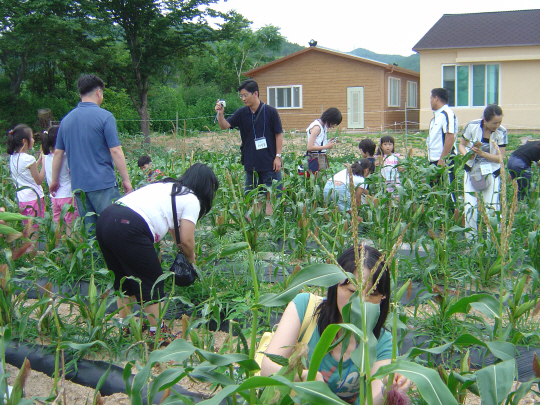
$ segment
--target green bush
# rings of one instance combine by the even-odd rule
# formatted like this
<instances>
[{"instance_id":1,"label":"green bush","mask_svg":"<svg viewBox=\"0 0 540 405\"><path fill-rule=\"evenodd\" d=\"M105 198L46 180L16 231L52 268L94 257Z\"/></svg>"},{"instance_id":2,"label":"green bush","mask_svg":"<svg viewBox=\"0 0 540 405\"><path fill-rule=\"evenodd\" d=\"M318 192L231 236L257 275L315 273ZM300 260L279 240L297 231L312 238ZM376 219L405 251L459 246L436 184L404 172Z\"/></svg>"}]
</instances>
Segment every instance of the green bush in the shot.
<instances>
[{"instance_id":1,"label":"green bush","mask_svg":"<svg viewBox=\"0 0 540 405\"><path fill-rule=\"evenodd\" d=\"M104 95L104 100L101 107L111 112L117 120L118 132L123 133L135 134L140 133L140 118L134 107L131 99L124 89L119 90L113 87L109 88L105 88Z\"/></svg>"}]
</instances>

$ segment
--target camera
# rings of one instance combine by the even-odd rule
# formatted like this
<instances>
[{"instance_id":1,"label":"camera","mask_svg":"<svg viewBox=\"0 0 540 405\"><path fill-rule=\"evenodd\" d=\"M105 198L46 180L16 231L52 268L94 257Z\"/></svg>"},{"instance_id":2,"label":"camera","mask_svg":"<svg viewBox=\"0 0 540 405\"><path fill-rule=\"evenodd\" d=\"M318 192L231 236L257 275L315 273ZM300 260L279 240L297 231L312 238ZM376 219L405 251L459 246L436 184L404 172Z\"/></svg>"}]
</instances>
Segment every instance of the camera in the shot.
<instances>
[{"instance_id":1,"label":"camera","mask_svg":"<svg viewBox=\"0 0 540 405\"><path fill-rule=\"evenodd\" d=\"M225 108L226 106L226 101L224 100L218 100L218 102L221 106Z\"/></svg>"}]
</instances>

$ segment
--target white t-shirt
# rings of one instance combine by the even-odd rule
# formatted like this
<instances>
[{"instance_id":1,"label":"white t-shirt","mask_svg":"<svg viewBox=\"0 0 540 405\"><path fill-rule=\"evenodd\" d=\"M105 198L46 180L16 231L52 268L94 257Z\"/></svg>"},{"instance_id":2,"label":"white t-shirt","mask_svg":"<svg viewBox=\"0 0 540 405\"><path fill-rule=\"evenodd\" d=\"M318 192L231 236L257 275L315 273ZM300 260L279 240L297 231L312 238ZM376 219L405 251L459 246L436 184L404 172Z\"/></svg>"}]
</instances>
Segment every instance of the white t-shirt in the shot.
<instances>
[{"instance_id":1,"label":"white t-shirt","mask_svg":"<svg viewBox=\"0 0 540 405\"><path fill-rule=\"evenodd\" d=\"M438 161L441 157L443 151L444 145L445 134L449 133L452 134L456 134L458 130L458 123L454 113L447 105L445 105L434 112L434 118L430 121L429 134L427 140L428 160L431 162ZM455 147L455 141L454 143L454 149Z\"/></svg>"},{"instance_id":2,"label":"white t-shirt","mask_svg":"<svg viewBox=\"0 0 540 405\"><path fill-rule=\"evenodd\" d=\"M71 185L71 178L68 166L67 157L65 152L64 152L58 178L60 186L57 191L55 196L49 195L53 198L69 198L73 196ZM50 185L52 181L52 172L53 154L51 153L44 156L45 171L47 182Z\"/></svg>"},{"instance_id":3,"label":"white t-shirt","mask_svg":"<svg viewBox=\"0 0 540 405\"><path fill-rule=\"evenodd\" d=\"M314 121L313 121L306 130L307 134L307 140L309 143L309 139L311 135L310 133L311 129L315 126L319 126L321 130L314 143L314 145L318 146L322 146L326 144L327 142L327 130L325 126L321 123L319 119L318 119ZM318 152L325 153L326 153L326 150L321 150Z\"/></svg>"},{"instance_id":4,"label":"white t-shirt","mask_svg":"<svg viewBox=\"0 0 540 405\"><path fill-rule=\"evenodd\" d=\"M15 153L10 156L9 164L10 168L11 176L17 188L24 187L29 187L32 189L24 189L17 192L17 197L20 202L31 202L43 197L44 193L42 187L36 183L29 168L32 164L36 163L36 159L27 153Z\"/></svg>"},{"instance_id":5,"label":"white t-shirt","mask_svg":"<svg viewBox=\"0 0 540 405\"><path fill-rule=\"evenodd\" d=\"M333 175L333 181L336 182L341 182L347 185L348 185L349 180L349 176L348 171L349 170L345 169ZM365 181L364 177L356 175L353 174L353 182L355 190L358 187L367 188L364 186L365 182ZM365 195L362 195L362 203L364 204L366 203L365 199ZM348 194L348 189L347 192Z\"/></svg>"},{"instance_id":6,"label":"white t-shirt","mask_svg":"<svg viewBox=\"0 0 540 405\"><path fill-rule=\"evenodd\" d=\"M462 136L465 140L469 141L466 146L468 152L476 142L482 142L485 146L489 141L489 153L495 155L496 155L496 151L491 141L493 141L500 147L506 147L508 143L508 135L505 127L501 126L495 131L491 133L489 140L482 141L483 135L483 129L482 118L469 122L465 128ZM500 169L500 163L490 162L492 169L492 173ZM471 168L475 160L474 157L465 164Z\"/></svg>"},{"instance_id":7,"label":"white t-shirt","mask_svg":"<svg viewBox=\"0 0 540 405\"><path fill-rule=\"evenodd\" d=\"M345 169L333 175L333 181L336 182L341 182L343 183L348 184L349 180L349 175L347 169ZM355 188L359 186L359 185L363 185L365 181L363 177L362 176L354 175L353 173L353 180L354 186Z\"/></svg>"},{"instance_id":8,"label":"white t-shirt","mask_svg":"<svg viewBox=\"0 0 540 405\"><path fill-rule=\"evenodd\" d=\"M171 194L173 183L152 183L137 190L117 200L142 216L147 223L154 237L154 241L157 242L163 239L170 229L174 229L171 198ZM200 204L198 199L193 193L188 194L176 197L176 204L178 221L184 219L196 224L200 213Z\"/></svg>"},{"instance_id":9,"label":"white t-shirt","mask_svg":"<svg viewBox=\"0 0 540 405\"><path fill-rule=\"evenodd\" d=\"M387 183L392 183L400 184L399 171L398 173L397 166L399 163L399 154L390 154L392 155L383 156L383 162L381 168L381 174L385 179Z\"/></svg>"}]
</instances>

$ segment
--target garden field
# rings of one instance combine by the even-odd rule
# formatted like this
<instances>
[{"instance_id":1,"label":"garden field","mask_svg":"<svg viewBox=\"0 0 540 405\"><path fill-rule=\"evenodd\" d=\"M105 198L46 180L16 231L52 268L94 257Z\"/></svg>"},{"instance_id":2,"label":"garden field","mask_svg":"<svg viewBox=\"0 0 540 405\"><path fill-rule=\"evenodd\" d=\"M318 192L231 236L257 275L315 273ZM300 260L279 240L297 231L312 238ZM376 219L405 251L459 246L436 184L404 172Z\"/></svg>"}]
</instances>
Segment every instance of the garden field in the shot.
<instances>
[{"instance_id":1,"label":"garden field","mask_svg":"<svg viewBox=\"0 0 540 405\"><path fill-rule=\"evenodd\" d=\"M239 134L233 130L213 133L155 135L150 146L134 136L122 136L129 173L135 189L148 183L136 164L139 155L150 154L154 166L167 176L178 177L195 161L210 165L221 182L211 212L197 223L196 235L196 266L201 279L185 289L174 286L169 268L176 253L170 236L157 246L162 261L167 295L160 315L178 337L169 346L160 345L160 335L149 340L138 305L122 325L118 319L112 272L107 271L98 244L79 219L68 237L54 224L50 210L40 220L38 249L32 249L30 226L23 227L5 155L0 166L2 212L0 270L0 351L12 375L0 377L0 399L5 393L7 382L15 388L7 404L41 403L56 404L149 404L153 403L254 404L345 404L321 382L313 381L321 357L331 348L339 326L326 328L309 365L308 382L293 382L297 362L283 358L275 359L285 366L276 377L255 376L258 367L254 360L258 339L278 321L287 303L301 291L325 296L326 289L347 277L335 260L349 246L365 243L383 252L393 281L390 313L385 327L393 335L392 364L370 373L376 339L371 332L370 319L378 317L379 306L362 302L361 294L354 293L344 320L345 339L356 338L359 346L350 356L367 382L399 372L414 382L408 396L413 404L533 404L540 401L540 329L540 193L536 186L525 201L517 202L514 184L502 173L501 212L480 211L479 234L471 241L465 237L463 210L463 157L456 157L456 205L451 200L448 185L439 183L432 189L428 183L444 169L426 165L425 134L393 134L404 171L395 196L386 191L385 180L376 172L368 177L370 197L350 215L325 204L323 190L328 177L359 159L357 144L365 135L340 133L338 146L329 152L330 170L316 177L297 174L305 149L305 133L285 133L283 151L283 189L281 196L275 186L269 191L274 210L270 217L256 210L256 191L244 196L244 169L240 163ZM33 370L42 370L52 377L46 391L32 391L33 378L26 380L26 399L21 397L26 356ZM65 399L72 389L63 379L92 386L91 391ZM524 135L510 135L507 156L523 142ZM361 384L360 401L371 404L371 384ZM533 167L533 183L538 183L538 167ZM362 279L353 281L362 291Z\"/></svg>"}]
</instances>

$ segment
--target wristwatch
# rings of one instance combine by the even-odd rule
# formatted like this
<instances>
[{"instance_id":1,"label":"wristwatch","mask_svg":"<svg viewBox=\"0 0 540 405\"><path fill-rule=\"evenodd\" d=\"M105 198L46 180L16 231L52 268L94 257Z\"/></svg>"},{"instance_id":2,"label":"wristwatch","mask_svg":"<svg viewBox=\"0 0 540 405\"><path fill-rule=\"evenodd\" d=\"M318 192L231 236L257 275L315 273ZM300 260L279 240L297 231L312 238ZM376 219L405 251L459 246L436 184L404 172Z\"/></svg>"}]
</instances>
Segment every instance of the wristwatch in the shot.
<instances>
[{"instance_id":1,"label":"wristwatch","mask_svg":"<svg viewBox=\"0 0 540 405\"><path fill-rule=\"evenodd\" d=\"M280 153L275 155L277 156L276 157L282 158L282 154Z\"/></svg>"}]
</instances>

